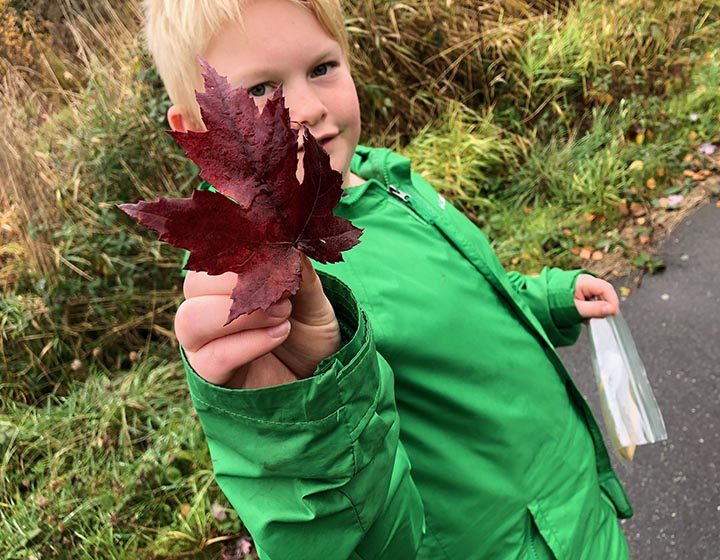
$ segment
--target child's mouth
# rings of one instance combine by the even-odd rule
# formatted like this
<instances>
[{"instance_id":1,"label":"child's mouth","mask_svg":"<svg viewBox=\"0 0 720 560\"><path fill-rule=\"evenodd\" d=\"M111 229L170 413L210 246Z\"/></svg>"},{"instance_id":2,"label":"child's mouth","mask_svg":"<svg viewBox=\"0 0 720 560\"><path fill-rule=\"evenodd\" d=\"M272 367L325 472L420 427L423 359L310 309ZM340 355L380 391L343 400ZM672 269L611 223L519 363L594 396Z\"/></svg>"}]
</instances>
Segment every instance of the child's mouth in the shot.
<instances>
[{"instance_id":1,"label":"child's mouth","mask_svg":"<svg viewBox=\"0 0 720 560\"><path fill-rule=\"evenodd\" d=\"M317 139L318 142L322 148L326 151L327 151L327 147L332 140L336 137L336 135L332 135ZM299 155L304 153L304 148L301 144L298 147L298 153Z\"/></svg>"}]
</instances>

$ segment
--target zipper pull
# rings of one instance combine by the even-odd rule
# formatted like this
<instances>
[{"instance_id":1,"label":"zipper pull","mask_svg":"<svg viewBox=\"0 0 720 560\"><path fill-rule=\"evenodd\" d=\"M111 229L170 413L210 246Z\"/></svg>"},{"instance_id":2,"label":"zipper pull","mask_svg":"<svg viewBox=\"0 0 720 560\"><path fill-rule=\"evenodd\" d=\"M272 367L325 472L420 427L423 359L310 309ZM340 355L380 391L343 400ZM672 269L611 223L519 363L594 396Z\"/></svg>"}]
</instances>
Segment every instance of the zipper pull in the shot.
<instances>
[{"instance_id":1,"label":"zipper pull","mask_svg":"<svg viewBox=\"0 0 720 560\"><path fill-rule=\"evenodd\" d=\"M411 195L403 191L399 190L395 185L389 184L387 187L387 191L392 195L400 199L405 203L409 203L411 199Z\"/></svg>"}]
</instances>

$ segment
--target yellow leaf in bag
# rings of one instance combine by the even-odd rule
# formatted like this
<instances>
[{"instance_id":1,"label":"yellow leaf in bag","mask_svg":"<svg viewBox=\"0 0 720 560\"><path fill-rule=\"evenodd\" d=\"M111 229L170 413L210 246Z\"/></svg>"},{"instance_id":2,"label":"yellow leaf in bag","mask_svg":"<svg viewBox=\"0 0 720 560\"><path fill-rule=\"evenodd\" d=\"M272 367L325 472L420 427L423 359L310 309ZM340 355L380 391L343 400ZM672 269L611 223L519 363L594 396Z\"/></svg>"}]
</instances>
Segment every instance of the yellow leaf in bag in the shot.
<instances>
[{"instance_id":1,"label":"yellow leaf in bag","mask_svg":"<svg viewBox=\"0 0 720 560\"><path fill-rule=\"evenodd\" d=\"M636 447L635 443L627 447L622 447L617 450L620 456L629 461L633 460Z\"/></svg>"}]
</instances>

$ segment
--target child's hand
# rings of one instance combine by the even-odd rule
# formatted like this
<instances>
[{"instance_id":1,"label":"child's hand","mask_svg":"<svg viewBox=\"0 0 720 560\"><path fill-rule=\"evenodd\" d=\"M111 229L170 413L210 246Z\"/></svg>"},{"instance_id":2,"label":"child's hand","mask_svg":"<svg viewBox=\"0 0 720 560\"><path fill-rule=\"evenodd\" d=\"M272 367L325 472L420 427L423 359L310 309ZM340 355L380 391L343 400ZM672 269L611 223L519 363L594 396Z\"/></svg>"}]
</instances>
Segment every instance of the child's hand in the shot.
<instances>
[{"instance_id":1,"label":"child's hand","mask_svg":"<svg viewBox=\"0 0 720 560\"><path fill-rule=\"evenodd\" d=\"M295 296L277 303L266 311L259 311L240 317L224 327L231 304L230 294L237 280L237 275L232 273L215 276L189 271L184 282L184 292L186 299L179 308L175 318L175 331L191 367L208 382L233 388L256 388L282 384L310 376L319 362L339 349L341 336L333 308L324 293L319 279L308 259L304 258L302 287Z\"/></svg>"},{"instance_id":2,"label":"child's hand","mask_svg":"<svg viewBox=\"0 0 720 560\"><path fill-rule=\"evenodd\" d=\"M606 281L587 274L582 274L577 277L574 295L576 307L581 316L585 318L601 318L617 314L619 310L619 301L615 290L611 284Z\"/></svg>"}]
</instances>

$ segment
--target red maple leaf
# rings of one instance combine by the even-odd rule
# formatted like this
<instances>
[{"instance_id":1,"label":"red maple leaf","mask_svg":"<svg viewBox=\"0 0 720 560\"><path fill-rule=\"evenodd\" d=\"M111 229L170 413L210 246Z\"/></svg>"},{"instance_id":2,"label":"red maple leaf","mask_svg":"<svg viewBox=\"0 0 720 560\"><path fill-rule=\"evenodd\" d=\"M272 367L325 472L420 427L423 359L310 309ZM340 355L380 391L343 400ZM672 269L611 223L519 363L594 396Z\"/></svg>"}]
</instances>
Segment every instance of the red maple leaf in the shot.
<instances>
[{"instance_id":1,"label":"red maple leaf","mask_svg":"<svg viewBox=\"0 0 720 560\"><path fill-rule=\"evenodd\" d=\"M230 271L240 275L231 296L233 301L226 325L242 314L268 307L281 299L297 292L301 281L302 253L321 263L342 261L341 252L357 245L361 231L346 220L332 214L342 194L342 175L331 168L329 157L310 133L305 129L303 140L303 181L299 182L296 175L298 159L297 134L291 127L289 113L279 90L261 111L243 88L231 89L229 83L202 59L204 68L205 93L196 94L207 132L170 133L201 169L200 176L220 192L196 191L191 198L170 199L119 205L121 209L144 225L158 232L161 240L190 251L190 257L184 268L215 275Z\"/></svg>"}]
</instances>

